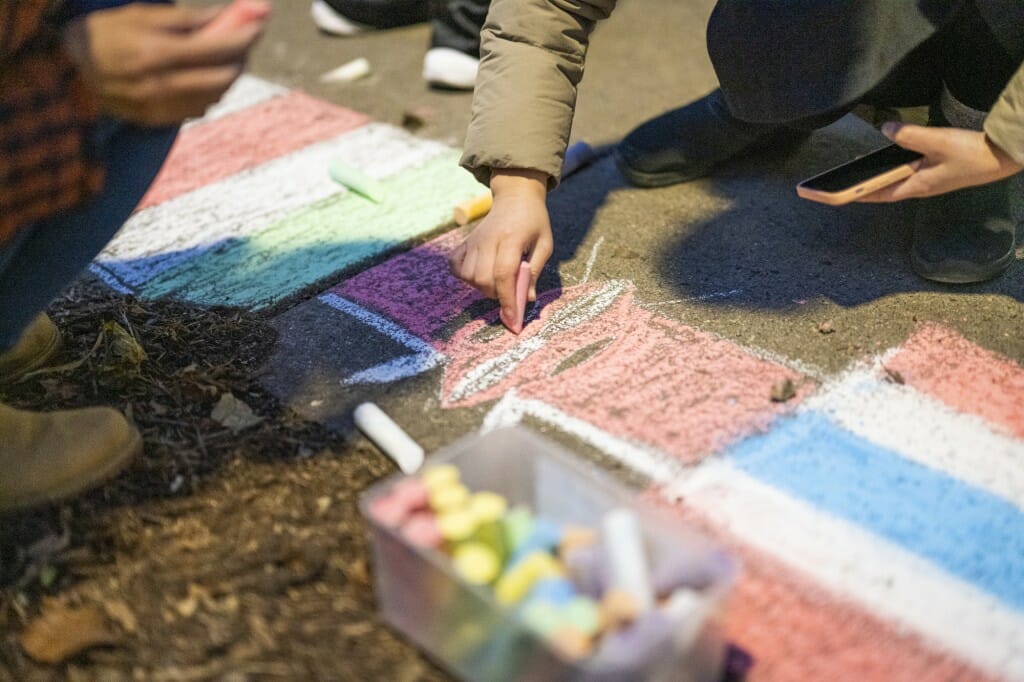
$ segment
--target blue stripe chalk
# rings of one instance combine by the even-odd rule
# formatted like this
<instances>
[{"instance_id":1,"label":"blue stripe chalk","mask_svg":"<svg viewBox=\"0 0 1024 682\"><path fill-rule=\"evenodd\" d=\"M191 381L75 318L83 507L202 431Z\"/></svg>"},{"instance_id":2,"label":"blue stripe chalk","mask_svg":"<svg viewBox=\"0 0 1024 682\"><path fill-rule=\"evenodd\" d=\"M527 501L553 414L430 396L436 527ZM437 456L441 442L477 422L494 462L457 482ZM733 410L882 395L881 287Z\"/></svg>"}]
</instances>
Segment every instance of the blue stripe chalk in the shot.
<instances>
[{"instance_id":1,"label":"blue stripe chalk","mask_svg":"<svg viewBox=\"0 0 1024 682\"><path fill-rule=\"evenodd\" d=\"M734 465L751 476L810 503L824 511L858 525L932 561L945 570L1024 612L1024 513L1007 500L888 451L842 429L818 413L808 412L777 422L771 432L743 441L726 456ZM985 457L983 451L963 455Z\"/></svg>"}]
</instances>

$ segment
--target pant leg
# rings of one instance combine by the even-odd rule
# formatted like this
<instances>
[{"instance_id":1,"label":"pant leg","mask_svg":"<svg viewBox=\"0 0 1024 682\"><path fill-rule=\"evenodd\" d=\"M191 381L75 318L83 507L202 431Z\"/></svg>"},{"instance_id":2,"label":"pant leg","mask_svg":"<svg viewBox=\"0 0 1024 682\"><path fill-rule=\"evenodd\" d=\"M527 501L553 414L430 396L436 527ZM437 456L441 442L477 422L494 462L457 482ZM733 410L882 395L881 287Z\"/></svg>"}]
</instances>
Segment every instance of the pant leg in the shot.
<instances>
[{"instance_id":1,"label":"pant leg","mask_svg":"<svg viewBox=\"0 0 1024 682\"><path fill-rule=\"evenodd\" d=\"M432 0L432 32L430 48L447 47L469 55L479 59L480 41L480 32L485 20L490 4L489 0Z\"/></svg>"},{"instance_id":2,"label":"pant leg","mask_svg":"<svg viewBox=\"0 0 1024 682\"><path fill-rule=\"evenodd\" d=\"M386 29L426 22L430 19L430 0L326 0L327 4L340 14L352 21L379 29Z\"/></svg>"},{"instance_id":3,"label":"pant leg","mask_svg":"<svg viewBox=\"0 0 1024 682\"><path fill-rule=\"evenodd\" d=\"M149 187L166 158L177 132L176 128L149 129L121 123L106 122L98 133L102 138L99 147L106 163L107 179L101 192L79 208L38 222L26 229L0 252L0 352L14 345L29 322L78 276L123 225Z\"/></svg>"}]
</instances>

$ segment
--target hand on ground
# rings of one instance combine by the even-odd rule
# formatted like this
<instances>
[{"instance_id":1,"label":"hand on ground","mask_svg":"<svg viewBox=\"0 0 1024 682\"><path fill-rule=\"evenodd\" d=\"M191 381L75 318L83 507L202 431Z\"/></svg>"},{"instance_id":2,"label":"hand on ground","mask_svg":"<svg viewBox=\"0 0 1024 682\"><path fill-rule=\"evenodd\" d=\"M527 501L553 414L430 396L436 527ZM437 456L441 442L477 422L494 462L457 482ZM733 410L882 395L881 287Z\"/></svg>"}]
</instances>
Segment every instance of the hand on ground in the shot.
<instances>
[{"instance_id":1,"label":"hand on ground","mask_svg":"<svg viewBox=\"0 0 1024 682\"><path fill-rule=\"evenodd\" d=\"M452 274L481 291L485 296L498 299L504 313L510 318L514 317L516 275L524 256L528 256L531 272L529 300L536 300L536 284L539 274L553 251L553 241L546 204L547 176L536 170L495 171L491 181L491 188L494 196L492 209L461 245L454 250L448 259Z\"/></svg>"},{"instance_id":2,"label":"hand on ground","mask_svg":"<svg viewBox=\"0 0 1024 682\"><path fill-rule=\"evenodd\" d=\"M178 124L187 118L202 115L208 106L218 99L243 70L247 54L263 31L265 16L226 30L203 31L223 7L199 8L134 3L90 13L70 24L64 35L65 47L95 92L105 112L131 122L154 126Z\"/></svg>"},{"instance_id":3,"label":"hand on ground","mask_svg":"<svg viewBox=\"0 0 1024 682\"><path fill-rule=\"evenodd\" d=\"M915 173L906 179L861 198L860 202L893 202L913 198L929 197L968 187L997 181L1020 171L1022 167L989 139L984 132L946 127L931 127L887 123L883 128L883 133L898 145L924 154Z\"/></svg>"}]
</instances>

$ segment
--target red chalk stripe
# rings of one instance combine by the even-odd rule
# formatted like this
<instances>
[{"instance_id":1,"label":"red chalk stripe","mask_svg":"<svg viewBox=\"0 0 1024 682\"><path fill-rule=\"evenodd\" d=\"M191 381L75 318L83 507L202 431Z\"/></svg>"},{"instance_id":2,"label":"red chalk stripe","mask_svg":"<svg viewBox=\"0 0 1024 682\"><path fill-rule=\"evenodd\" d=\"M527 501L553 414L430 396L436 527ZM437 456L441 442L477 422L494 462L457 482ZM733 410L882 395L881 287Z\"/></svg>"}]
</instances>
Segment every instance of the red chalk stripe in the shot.
<instances>
[{"instance_id":1,"label":"red chalk stripe","mask_svg":"<svg viewBox=\"0 0 1024 682\"><path fill-rule=\"evenodd\" d=\"M958 411L979 416L1016 437L1024 439L1024 367L998 354L976 345L953 330L939 325L930 324L919 328L886 365L887 369L897 372L907 384L930 395Z\"/></svg>"},{"instance_id":2,"label":"red chalk stripe","mask_svg":"<svg viewBox=\"0 0 1024 682\"><path fill-rule=\"evenodd\" d=\"M192 126L181 132L152 188L143 198L137 210L151 206L282 156L313 143L331 138L365 124L370 120L367 115L323 101L299 91L292 91L286 95L276 97L202 125Z\"/></svg>"}]
</instances>

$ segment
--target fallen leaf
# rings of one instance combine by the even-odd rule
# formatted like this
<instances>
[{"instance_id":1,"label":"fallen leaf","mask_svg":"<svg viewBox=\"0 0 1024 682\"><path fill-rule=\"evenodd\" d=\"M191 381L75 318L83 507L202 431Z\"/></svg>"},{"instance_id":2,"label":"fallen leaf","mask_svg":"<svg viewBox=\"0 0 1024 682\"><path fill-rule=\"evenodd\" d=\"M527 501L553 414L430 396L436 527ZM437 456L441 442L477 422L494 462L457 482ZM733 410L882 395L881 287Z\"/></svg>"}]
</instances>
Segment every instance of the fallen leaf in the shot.
<instances>
[{"instance_id":1,"label":"fallen leaf","mask_svg":"<svg viewBox=\"0 0 1024 682\"><path fill-rule=\"evenodd\" d=\"M31 622L20 635L20 643L26 654L35 661L48 664L58 664L88 649L96 646L117 644L119 639L108 627L104 613L94 606L76 607L68 607L52 601L38 617Z\"/></svg>"},{"instance_id":2,"label":"fallen leaf","mask_svg":"<svg viewBox=\"0 0 1024 682\"><path fill-rule=\"evenodd\" d=\"M262 422L262 417L257 416L245 402L236 398L230 393L224 393L211 412L211 418L226 427L236 432Z\"/></svg>"}]
</instances>

